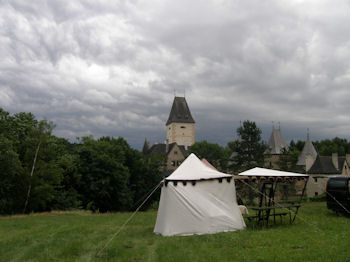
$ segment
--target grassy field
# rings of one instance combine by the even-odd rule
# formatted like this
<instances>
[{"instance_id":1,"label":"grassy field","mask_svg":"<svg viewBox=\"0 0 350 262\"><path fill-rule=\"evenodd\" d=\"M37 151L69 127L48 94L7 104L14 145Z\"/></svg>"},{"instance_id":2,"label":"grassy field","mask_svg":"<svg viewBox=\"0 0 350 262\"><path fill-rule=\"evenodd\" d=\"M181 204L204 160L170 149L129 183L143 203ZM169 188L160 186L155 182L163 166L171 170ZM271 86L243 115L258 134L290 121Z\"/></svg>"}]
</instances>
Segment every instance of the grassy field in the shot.
<instances>
[{"instance_id":1,"label":"grassy field","mask_svg":"<svg viewBox=\"0 0 350 262\"><path fill-rule=\"evenodd\" d=\"M54 212L24 216L0 217L0 261L135 261L175 261L179 262L192 261L321 261L350 261L350 218L337 216L326 208L325 203L305 203L300 210L300 214L294 225L289 225L287 218L283 224L267 228L251 228L241 231L209 235L178 237L164 237L153 234L153 229L156 217L156 211L143 212L136 215L118 236L114 238L100 256L95 256L125 221L130 217L131 213L101 214L92 214L84 211L70 212Z\"/></svg>"}]
</instances>

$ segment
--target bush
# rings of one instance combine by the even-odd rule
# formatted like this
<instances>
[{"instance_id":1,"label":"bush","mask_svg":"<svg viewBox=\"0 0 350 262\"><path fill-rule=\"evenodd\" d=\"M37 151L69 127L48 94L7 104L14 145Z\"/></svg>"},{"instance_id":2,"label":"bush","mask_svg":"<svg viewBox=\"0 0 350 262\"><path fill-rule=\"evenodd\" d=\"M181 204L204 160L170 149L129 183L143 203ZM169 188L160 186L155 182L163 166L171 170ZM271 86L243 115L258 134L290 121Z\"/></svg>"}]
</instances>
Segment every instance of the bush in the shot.
<instances>
[{"instance_id":1,"label":"bush","mask_svg":"<svg viewBox=\"0 0 350 262\"><path fill-rule=\"evenodd\" d=\"M326 201L326 193L324 193L322 194L317 196L311 197L308 199L312 202L322 202Z\"/></svg>"}]
</instances>

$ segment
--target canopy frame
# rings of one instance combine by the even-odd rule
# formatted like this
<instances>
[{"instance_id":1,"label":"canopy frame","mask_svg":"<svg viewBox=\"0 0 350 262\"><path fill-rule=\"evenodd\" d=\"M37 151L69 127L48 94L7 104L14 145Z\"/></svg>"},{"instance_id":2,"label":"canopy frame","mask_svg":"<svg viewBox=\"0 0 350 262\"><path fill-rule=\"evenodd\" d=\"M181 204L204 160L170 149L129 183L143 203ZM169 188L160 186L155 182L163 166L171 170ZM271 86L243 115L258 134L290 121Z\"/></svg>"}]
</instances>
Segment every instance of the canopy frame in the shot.
<instances>
[{"instance_id":1,"label":"canopy frame","mask_svg":"<svg viewBox=\"0 0 350 262\"><path fill-rule=\"evenodd\" d=\"M250 182L257 182L262 185L258 188L259 196L259 202L258 207L252 207L250 208L256 211L256 215L250 217L256 220L257 224L264 224L269 227L269 220L270 216L273 216L274 225L276 222L276 216L280 216L282 221L282 216L290 214L289 215L291 225L295 221L298 211L301 206L301 201L303 198L305 193L308 180L308 175L296 173L273 170L261 168L254 168L238 174L242 178L235 178L235 182L242 182L246 184ZM275 195L278 183L284 181L282 182L291 181L296 181L304 180L304 184L300 198L295 205L294 203L289 205L283 206L279 204L275 201ZM285 212L276 213L278 209L289 211Z\"/></svg>"}]
</instances>

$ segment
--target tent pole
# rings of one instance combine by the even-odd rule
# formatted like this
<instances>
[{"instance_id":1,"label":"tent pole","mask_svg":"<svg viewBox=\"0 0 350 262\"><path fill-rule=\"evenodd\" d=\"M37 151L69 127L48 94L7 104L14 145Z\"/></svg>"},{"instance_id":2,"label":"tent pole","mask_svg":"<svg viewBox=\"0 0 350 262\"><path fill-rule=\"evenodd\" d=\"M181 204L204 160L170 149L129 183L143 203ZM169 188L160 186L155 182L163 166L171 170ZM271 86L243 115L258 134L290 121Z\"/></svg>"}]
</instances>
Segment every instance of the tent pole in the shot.
<instances>
[{"instance_id":1,"label":"tent pole","mask_svg":"<svg viewBox=\"0 0 350 262\"><path fill-rule=\"evenodd\" d=\"M308 177L306 177L306 179L302 192L301 196L300 201L301 202L305 193L306 188L308 181Z\"/></svg>"}]
</instances>

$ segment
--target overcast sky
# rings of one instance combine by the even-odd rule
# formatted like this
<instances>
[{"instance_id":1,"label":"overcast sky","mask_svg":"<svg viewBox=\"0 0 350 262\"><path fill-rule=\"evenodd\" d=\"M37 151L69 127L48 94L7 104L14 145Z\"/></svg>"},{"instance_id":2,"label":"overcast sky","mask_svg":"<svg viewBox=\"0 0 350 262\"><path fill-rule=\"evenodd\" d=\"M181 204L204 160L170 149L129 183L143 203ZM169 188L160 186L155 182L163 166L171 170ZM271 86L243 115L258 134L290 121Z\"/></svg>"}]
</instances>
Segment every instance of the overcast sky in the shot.
<instances>
[{"instance_id":1,"label":"overcast sky","mask_svg":"<svg viewBox=\"0 0 350 262\"><path fill-rule=\"evenodd\" d=\"M241 120L254 120L263 131L263 138L268 141L274 120L276 128L280 121L282 133L288 143L291 139L305 140L307 127L313 140L337 137L350 139L350 0L281 1L241 0L222 1L172 0L124 0L48 1L0 0L0 106L11 114L19 112L31 112L39 119L48 119L56 124L55 135L68 138L72 141L77 137L92 135L97 138L101 136L122 136L135 148L141 148L146 136L151 142L165 142L165 123L169 114L175 91L177 96L185 95L196 124L196 141L205 140L223 145L236 138L235 131Z\"/></svg>"}]
</instances>

